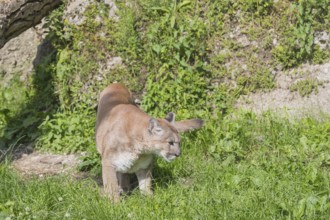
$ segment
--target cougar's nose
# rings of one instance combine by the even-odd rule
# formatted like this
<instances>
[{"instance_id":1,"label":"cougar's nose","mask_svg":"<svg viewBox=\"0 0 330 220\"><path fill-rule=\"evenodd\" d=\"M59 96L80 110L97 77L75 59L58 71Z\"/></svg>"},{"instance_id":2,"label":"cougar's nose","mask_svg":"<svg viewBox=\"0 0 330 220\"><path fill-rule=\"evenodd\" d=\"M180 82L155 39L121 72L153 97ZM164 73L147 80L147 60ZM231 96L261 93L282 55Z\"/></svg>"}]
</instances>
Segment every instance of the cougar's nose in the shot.
<instances>
[{"instance_id":1,"label":"cougar's nose","mask_svg":"<svg viewBox=\"0 0 330 220\"><path fill-rule=\"evenodd\" d=\"M179 149L175 154L176 157L179 157L181 153Z\"/></svg>"}]
</instances>

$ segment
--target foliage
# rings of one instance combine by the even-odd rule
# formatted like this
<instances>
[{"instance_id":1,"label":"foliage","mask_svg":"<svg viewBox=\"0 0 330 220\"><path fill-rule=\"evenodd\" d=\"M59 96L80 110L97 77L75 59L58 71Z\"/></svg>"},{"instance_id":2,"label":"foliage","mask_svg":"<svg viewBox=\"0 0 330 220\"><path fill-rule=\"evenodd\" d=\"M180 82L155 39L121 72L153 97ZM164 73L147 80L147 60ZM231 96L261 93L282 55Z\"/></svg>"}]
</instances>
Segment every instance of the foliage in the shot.
<instances>
[{"instance_id":1,"label":"foliage","mask_svg":"<svg viewBox=\"0 0 330 220\"><path fill-rule=\"evenodd\" d=\"M264 16L268 15L272 12L274 1L264 0L248 0L246 1L241 1L242 7L244 11L251 12L257 16Z\"/></svg>"},{"instance_id":2,"label":"foliage","mask_svg":"<svg viewBox=\"0 0 330 220\"><path fill-rule=\"evenodd\" d=\"M94 143L94 138L90 138L95 136L94 132L95 116L93 112L85 111L79 111L75 110L73 111L63 112L59 112L54 114L51 119L48 115L39 127L41 134L37 141L37 148L40 148L44 150L50 150L54 152L74 152L93 149L95 144Z\"/></svg>"},{"instance_id":3,"label":"foliage","mask_svg":"<svg viewBox=\"0 0 330 220\"><path fill-rule=\"evenodd\" d=\"M207 90L208 83L206 79L208 75L204 69L204 65L202 61L206 51L201 43L202 39L206 37L205 27L201 20L196 17L189 21L187 16L184 12L190 10L192 3L189 1L184 1L180 3L173 1L169 4L160 5L156 4L142 5L138 19L156 19L157 22L151 23L137 23L135 29L139 29L139 25L143 25L145 32L140 33L141 45L136 45L141 47L141 54L137 55L137 59L141 60L150 70L146 83L146 88L148 93L144 96L143 106L148 112L153 111L155 115L160 115L167 111L181 111L186 117L190 109L188 105L197 105L201 107L205 105L205 94L203 91ZM132 10L123 5L124 11ZM157 97L162 98L157 100ZM176 103L183 103L179 105Z\"/></svg>"},{"instance_id":4,"label":"foliage","mask_svg":"<svg viewBox=\"0 0 330 220\"><path fill-rule=\"evenodd\" d=\"M6 143L6 140L11 139L13 134L20 128L16 126L13 130L6 129L6 125L11 121L9 120L21 111L21 107L26 104L28 98L27 89L24 89L23 82L21 82L18 76L14 75L12 79L8 80L7 83L3 83L7 80L4 79L4 74L1 78L2 84L1 82L0 99L0 136L2 137L0 141L0 148L4 147ZM30 119L31 120L26 120L23 124L27 126L29 125L29 121L34 121ZM16 88L23 88L19 90Z\"/></svg>"},{"instance_id":5,"label":"foliage","mask_svg":"<svg viewBox=\"0 0 330 220\"><path fill-rule=\"evenodd\" d=\"M58 58L56 64L56 75L55 79L56 87L59 92L59 96L61 107L65 109L78 108L94 108L100 89L104 87L117 77L108 76L105 71L101 72L100 71L99 63L103 63L112 55L111 51L114 43L113 36L115 31L111 28L113 21L107 17L107 9L101 4L94 4L87 8L85 14L86 17L82 24L76 26L64 21L66 32L61 35L69 35L70 42L58 48ZM97 20L97 16L102 17ZM52 31L57 31L56 27Z\"/></svg>"},{"instance_id":6,"label":"foliage","mask_svg":"<svg viewBox=\"0 0 330 220\"><path fill-rule=\"evenodd\" d=\"M328 1L302 0L290 5L290 14L294 16L293 23L289 24L287 29L283 30L283 36L280 43L273 51L274 58L279 62L285 67L292 67L297 65L308 59L312 59L315 48L314 50L314 28L319 28L320 24L317 22L320 21L329 20L329 15L327 10L329 6ZM324 17L322 19L321 13ZM330 28L328 27L324 26L324 28Z\"/></svg>"},{"instance_id":7,"label":"foliage","mask_svg":"<svg viewBox=\"0 0 330 220\"><path fill-rule=\"evenodd\" d=\"M120 81L126 83L134 92L134 88L139 88L138 79L131 76L127 69L120 66L121 65L100 68L100 64L107 65L108 59L113 56L113 49L115 42L115 33L116 27L114 21L108 17L108 10L104 4L92 4L86 9L84 22L78 26L74 26L65 20L60 29L56 22L59 22L57 17L54 22L53 16L50 16L50 37L58 36L59 42L55 41L55 46L58 51L57 58L55 63L54 82L60 105L59 110L51 116L45 118L39 128L40 135L36 142L36 146L40 149L58 152L65 152L90 151L95 147L94 140L95 114L95 108L100 91L110 83L116 81Z\"/></svg>"},{"instance_id":8,"label":"foliage","mask_svg":"<svg viewBox=\"0 0 330 220\"><path fill-rule=\"evenodd\" d=\"M8 148L14 144L18 145L22 143L28 143L33 141L38 137L39 133L37 127L42 121L43 117L50 113L51 109L58 104L53 92L53 86L51 82L52 79L53 67L52 63L55 57L54 53L50 53L44 57L43 61L36 67L35 72L29 79L20 79L18 73L14 74L9 79L5 79L9 74L5 76L1 76L0 99L0 148Z\"/></svg>"},{"instance_id":9,"label":"foliage","mask_svg":"<svg viewBox=\"0 0 330 220\"><path fill-rule=\"evenodd\" d=\"M330 55L330 51L328 50L324 50L320 49L320 48L317 44L314 48L312 60L313 63L317 64L321 64L325 62L325 61L329 59Z\"/></svg>"},{"instance_id":10,"label":"foliage","mask_svg":"<svg viewBox=\"0 0 330 220\"><path fill-rule=\"evenodd\" d=\"M47 39L51 40L53 45L57 48L62 47L63 47L70 42L70 35L66 34L64 31L65 26L62 18L63 18L64 11L65 7L65 4L62 4L56 9L52 11L49 16L45 17L45 22L43 26L48 32L47 37Z\"/></svg>"},{"instance_id":11,"label":"foliage","mask_svg":"<svg viewBox=\"0 0 330 220\"><path fill-rule=\"evenodd\" d=\"M100 155L97 151L95 146L94 145L92 149L91 147L87 153L81 157L82 162L77 167L79 171L83 171L87 172L92 176L101 176L102 171L101 166L101 160Z\"/></svg>"}]
</instances>

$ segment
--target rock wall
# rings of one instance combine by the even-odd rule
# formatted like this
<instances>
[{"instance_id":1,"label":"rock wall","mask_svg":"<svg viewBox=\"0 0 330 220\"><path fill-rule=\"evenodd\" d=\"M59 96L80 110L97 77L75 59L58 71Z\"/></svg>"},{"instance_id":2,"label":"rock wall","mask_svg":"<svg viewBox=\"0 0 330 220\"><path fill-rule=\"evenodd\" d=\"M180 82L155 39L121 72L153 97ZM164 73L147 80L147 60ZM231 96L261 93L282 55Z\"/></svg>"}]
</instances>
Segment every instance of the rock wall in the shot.
<instances>
[{"instance_id":1,"label":"rock wall","mask_svg":"<svg viewBox=\"0 0 330 220\"><path fill-rule=\"evenodd\" d=\"M34 26L41 22L42 18L46 16L49 12L59 6L63 2L60 0L2 0L0 3L0 48L4 46L9 40L19 35L29 28Z\"/></svg>"},{"instance_id":2,"label":"rock wall","mask_svg":"<svg viewBox=\"0 0 330 220\"><path fill-rule=\"evenodd\" d=\"M7 41L1 49L0 45L0 74L4 75L5 81L10 79L14 73L20 73L22 81L26 80L29 74L33 74L34 65L40 62L41 59L45 52L49 52L51 49L50 42L45 42L45 35L47 30L43 29L44 20L42 23L26 30L17 36ZM0 38L4 39L5 26L12 22L8 17L6 19L6 12L11 11L16 11L16 16L22 16L26 13L34 11L34 14L42 6L29 10L26 9L24 13L22 11L24 7L32 7L33 1L28 4L26 0L15 0L11 1L7 0L1 0L0 5ZM83 13L88 5L95 0L69 0L65 10L63 19L66 19L74 25L78 25L84 20ZM116 7L113 0L105 0L105 3L109 5L110 9L109 16L116 17L115 13ZM113 58L109 58L109 62L112 62ZM21 25L15 25L16 29ZM47 0L43 2L46 4Z\"/></svg>"},{"instance_id":3,"label":"rock wall","mask_svg":"<svg viewBox=\"0 0 330 220\"><path fill-rule=\"evenodd\" d=\"M0 49L0 73L4 74L7 79L11 77L15 73L21 73L21 79L24 80L28 77L27 76L33 72L33 62L37 55L38 46L43 42L43 34L44 30L42 29L42 25L38 25L37 27L31 28L27 30L17 37L10 40L4 47Z\"/></svg>"}]
</instances>

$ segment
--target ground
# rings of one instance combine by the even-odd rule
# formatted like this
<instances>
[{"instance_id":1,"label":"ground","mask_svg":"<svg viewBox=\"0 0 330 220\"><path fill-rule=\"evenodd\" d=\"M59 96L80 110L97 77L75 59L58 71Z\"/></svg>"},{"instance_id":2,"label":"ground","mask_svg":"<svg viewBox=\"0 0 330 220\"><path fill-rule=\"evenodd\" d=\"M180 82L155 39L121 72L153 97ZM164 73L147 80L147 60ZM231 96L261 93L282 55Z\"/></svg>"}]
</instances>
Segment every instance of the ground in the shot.
<instances>
[{"instance_id":1,"label":"ground","mask_svg":"<svg viewBox=\"0 0 330 220\"><path fill-rule=\"evenodd\" d=\"M268 92L262 92L264 91L249 94L240 98L235 106L238 108L249 109L259 113L269 110L282 111L291 115L300 116L309 115L316 116L322 113L326 113L330 114L330 74L330 63L319 65L310 65L306 64L294 70L279 73L276 77L276 88ZM314 91L310 94L303 97L296 91L294 92L290 91L290 87L301 80L305 80L307 79L315 79L322 84L317 87L318 91Z\"/></svg>"},{"instance_id":2,"label":"ground","mask_svg":"<svg viewBox=\"0 0 330 220\"><path fill-rule=\"evenodd\" d=\"M23 150L21 150L14 153L14 160L12 163L12 167L24 176L26 177L31 176L37 176L41 178L47 176L51 175L64 174L64 173L72 175L78 177L82 175L77 172L77 166L80 161L80 156L82 155L76 154L71 154L63 155L47 153L35 152L34 153L32 149L26 148Z\"/></svg>"}]
</instances>

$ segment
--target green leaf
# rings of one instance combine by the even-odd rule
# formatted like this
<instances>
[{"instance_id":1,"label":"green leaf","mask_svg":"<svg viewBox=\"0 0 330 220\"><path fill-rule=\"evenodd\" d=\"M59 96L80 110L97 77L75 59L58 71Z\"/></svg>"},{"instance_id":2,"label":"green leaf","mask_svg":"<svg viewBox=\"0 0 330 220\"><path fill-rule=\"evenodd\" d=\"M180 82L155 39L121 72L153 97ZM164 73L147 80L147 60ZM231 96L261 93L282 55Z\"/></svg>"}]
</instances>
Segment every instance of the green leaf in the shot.
<instances>
[{"instance_id":1,"label":"green leaf","mask_svg":"<svg viewBox=\"0 0 330 220\"><path fill-rule=\"evenodd\" d=\"M184 67L188 67L188 64L183 60L181 60L180 63L180 65Z\"/></svg>"},{"instance_id":2,"label":"green leaf","mask_svg":"<svg viewBox=\"0 0 330 220\"><path fill-rule=\"evenodd\" d=\"M308 140L306 136L302 136L299 140L301 144L303 147L303 148L307 148L308 146L307 147L307 142Z\"/></svg>"},{"instance_id":3,"label":"green leaf","mask_svg":"<svg viewBox=\"0 0 330 220\"><path fill-rule=\"evenodd\" d=\"M215 153L216 151L216 147L217 149L216 145L211 145L210 148L210 153Z\"/></svg>"},{"instance_id":4,"label":"green leaf","mask_svg":"<svg viewBox=\"0 0 330 220\"><path fill-rule=\"evenodd\" d=\"M235 155L231 154L226 158L227 159L223 161L221 165L225 167L226 167L233 163L234 161L235 163Z\"/></svg>"},{"instance_id":5,"label":"green leaf","mask_svg":"<svg viewBox=\"0 0 330 220\"><path fill-rule=\"evenodd\" d=\"M178 5L178 9L180 10L181 9L188 8L189 5L190 7L191 1L185 0L187 1L184 1L179 4Z\"/></svg>"},{"instance_id":6,"label":"green leaf","mask_svg":"<svg viewBox=\"0 0 330 220\"><path fill-rule=\"evenodd\" d=\"M317 177L318 171L316 167L314 166L310 168L308 174L308 176L311 182L315 182L315 181Z\"/></svg>"},{"instance_id":7,"label":"green leaf","mask_svg":"<svg viewBox=\"0 0 330 220\"><path fill-rule=\"evenodd\" d=\"M28 127L38 121L39 119L35 117L31 116L27 118L23 121L23 127L27 128Z\"/></svg>"},{"instance_id":8,"label":"green leaf","mask_svg":"<svg viewBox=\"0 0 330 220\"><path fill-rule=\"evenodd\" d=\"M176 18L173 14L170 21L171 28L174 28L175 24Z\"/></svg>"},{"instance_id":9,"label":"green leaf","mask_svg":"<svg viewBox=\"0 0 330 220\"><path fill-rule=\"evenodd\" d=\"M294 214L295 218L300 219L304 214L306 206L306 199L301 199L298 203L298 204L295 210L294 209Z\"/></svg>"},{"instance_id":10,"label":"green leaf","mask_svg":"<svg viewBox=\"0 0 330 220\"><path fill-rule=\"evenodd\" d=\"M8 91L5 91L3 95L4 95L5 100L9 101L12 100L13 96L12 92Z\"/></svg>"},{"instance_id":11,"label":"green leaf","mask_svg":"<svg viewBox=\"0 0 330 220\"><path fill-rule=\"evenodd\" d=\"M161 46L158 44L156 44L152 46L153 51L156 52L156 53L158 56L161 50Z\"/></svg>"},{"instance_id":12,"label":"green leaf","mask_svg":"<svg viewBox=\"0 0 330 220\"><path fill-rule=\"evenodd\" d=\"M151 10L154 10L166 13L169 13L169 10L163 7L152 7Z\"/></svg>"}]
</instances>

